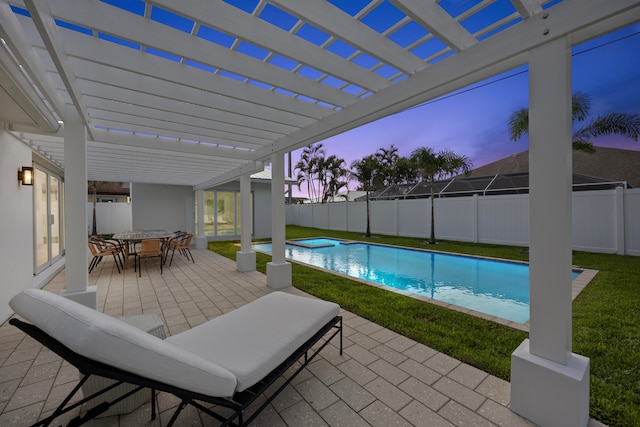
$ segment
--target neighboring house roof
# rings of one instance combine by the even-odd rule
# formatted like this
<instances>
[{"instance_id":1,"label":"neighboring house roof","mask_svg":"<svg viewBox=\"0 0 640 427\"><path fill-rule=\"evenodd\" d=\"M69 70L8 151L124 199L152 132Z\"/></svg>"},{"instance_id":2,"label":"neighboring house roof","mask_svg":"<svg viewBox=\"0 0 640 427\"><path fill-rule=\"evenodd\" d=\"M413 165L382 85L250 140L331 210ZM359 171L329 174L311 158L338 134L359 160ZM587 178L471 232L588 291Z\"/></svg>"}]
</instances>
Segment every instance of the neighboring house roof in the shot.
<instances>
[{"instance_id":1,"label":"neighboring house roof","mask_svg":"<svg viewBox=\"0 0 640 427\"><path fill-rule=\"evenodd\" d=\"M577 174L600 178L612 181L626 181L629 186L636 188L640 187L640 151L627 150L603 147L596 147L596 152L592 154L573 150L573 173ZM524 151L475 169L466 177L494 176L498 174L508 174L528 172L529 168L528 151Z\"/></svg>"},{"instance_id":2,"label":"neighboring house roof","mask_svg":"<svg viewBox=\"0 0 640 427\"><path fill-rule=\"evenodd\" d=\"M251 175L251 179L258 180L270 181L272 177L272 174L270 169L266 169L264 170ZM296 180L290 177L285 177L285 183L290 184L295 184Z\"/></svg>"},{"instance_id":3,"label":"neighboring house roof","mask_svg":"<svg viewBox=\"0 0 640 427\"><path fill-rule=\"evenodd\" d=\"M488 195L505 194L523 194L528 193L529 182L528 169L528 151L521 152L475 169L467 175L460 175L451 179L437 181L433 183L434 193L437 197L447 197L464 196L472 194ZM628 187L640 189L640 151L601 147L597 147L594 154L577 151L573 151L573 191L598 190L615 188L625 181ZM407 198L430 198L431 184L427 182L396 185L369 194L369 200L387 200ZM363 201L365 197L359 197L357 201Z\"/></svg>"}]
</instances>

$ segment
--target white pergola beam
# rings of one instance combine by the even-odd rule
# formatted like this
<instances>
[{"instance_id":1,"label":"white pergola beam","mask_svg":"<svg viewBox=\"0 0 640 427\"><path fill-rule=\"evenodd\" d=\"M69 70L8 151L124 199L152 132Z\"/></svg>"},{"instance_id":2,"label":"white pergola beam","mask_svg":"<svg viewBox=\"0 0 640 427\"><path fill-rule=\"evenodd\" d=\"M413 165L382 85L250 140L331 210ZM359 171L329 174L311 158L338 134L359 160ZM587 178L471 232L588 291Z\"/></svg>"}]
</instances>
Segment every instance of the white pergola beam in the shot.
<instances>
[{"instance_id":1,"label":"white pergola beam","mask_svg":"<svg viewBox=\"0 0 640 427\"><path fill-rule=\"evenodd\" d=\"M29 10L33 21L55 65L68 93L73 101L74 107L85 126L89 136L91 136L91 130L90 119L82 98L82 94L76 86L76 81L75 74L69 63L63 42L60 38L58 27L53 16L48 2L37 2L33 0L25 0L25 4ZM65 113L68 116L70 110L67 109ZM65 116L65 120L69 119Z\"/></svg>"},{"instance_id":2,"label":"white pergola beam","mask_svg":"<svg viewBox=\"0 0 640 427\"><path fill-rule=\"evenodd\" d=\"M438 5L435 1L415 0L394 0L390 1L415 21L419 23L426 28L439 39L456 51L461 51L479 42L463 27Z\"/></svg>"},{"instance_id":3,"label":"white pergola beam","mask_svg":"<svg viewBox=\"0 0 640 427\"><path fill-rule=\"evenodd\" d=\"M598 24L604 17L621 17L615 20L617 24L632 23L639 19L640 3L635 0L612 0L605 2L597 0L565 0L549 11L547 20L540 14L492 37L492 43L479 43L418 73L410 79L406 79L372 97L365 99L361 102L342 111L337 115L330 116L263 148L257 154L257 158L268 158L273 152L294 150L338 134L443 95L526 63L528 51L555 38L567 36L575 32L583 33L587 27ZM580 9L582 13L576 14L575 9ZM617 28L606 28L607 32ZM595 33L588 33L592 37L596 37ZM575 43L585 40L577 40L571 39Z\"/></svg>"},{"instance_id":4,"label":"white pergola beam","mask_svg":"<svg viewBox=\"0 0 640 427\"><path fill-rule=\"evenodd\" d=\"M208 93L220 95L220 99L229 98L272 108L276 107L281 110L314 118L319 118L331 112L328 108L255 86L223 77L213 73L155 56L142 54L138 51L103 40L97 38L79 37L77 33L61 28L60 32L68 54L73 57L111 69L116 69L153 78L167 82L173 85L181 85L193 88L199 88L206 87ZM93 68L86 71L83 75L93 75ZM215 100L218 104L222 102Z\"/></svg>"},{"instance_id":5,"label":"white pergola beam","mask_svg":"<svg viewBox=\"0 0 640 427\"><path fill-rule=\"evenodd\" d=\"M356 21L328 2L289 0L270 0L269 2L298 17L304 17L305 21L334 36L348 43L392 66L397 68L411 75L428 65L409 52L399 49L397 45L365 25Z\"/></svg>"},{"instance_id":6,"label":"white pergola beam","mask_svg":"<svg viewBox=\"0 0 640 427\"><path fill-rule=\"evenodd\" d=\"M293 73L286 73L280 68L257 59L228 49L203 39L198 38L149 19L140 20L138 16L96 1L79 2L70 8L64 0L50 0L51 8L58 18L72 22L79 22L95 31L102 32L174 55L247 77L315 99L321 100L330 104L344 107L358 100L355 96Z\"/></svg>"},{"instance_id":7,"label":"white pergola beam","mask_svg":"<svg viewBox=\"0 0 640 427\"><path fill-rule=\"evenodd\" d=\"M301 127L314 121L311 118L271 107L210 93L193 87L181 86L161 80L119 69L111 68L95 63L89 62L73 57L71 62L78 63L79 67L78 72L79 84L90 95L106 98L110 98L109 94L110 86L126 89L131 91L154 95L174 100L188 101L194 104L259 118L265 120ZM99 83L94 87L90 84L94 82Z\"/></svg>"},{"instance_id":8,"label":"white pergola beam","mask_svg":"<svg viewBox=\"0 0 640 427\"><path fill-rule=\"evenodd\" d=\"M246 174L251 174L262 171L264 168L263 162L260 161L256 162L249 162L236 169L232 170L213 178L193 186L193 191L215 187L235 180Z\"/></svg>"},{"instance_id":9,"label":"white pergola beam","mask_svg":"<svg viewBox=\"0 0 640 427\"><path fill-rule=\"evenodd\" d=\"M154 134L162 136L210 142L250 149L255 149L261 147L270 141L268 138L259 138L246 135L234 134L227 132L221 132L214 129L207 129L179 123L169 123L158 118L143 118L124 113L101 110L91 110L94 112L92 121L95 125L107 127L112 122L115 129L120 124L120 129L137 129L144 133Z\"/></svg>"},{"instance_id":10,"label":"white pergola beam","mask_svg":"<svg viewBox=\"0 0 640 427\"><path fill-rule=\"evenodd\" d=\"M59 117L63 117L65 107L59 95L54 89L53 85L48 75L44 72L44 68L40 59L29 44L28 37L17 17L6 2L2 1L0 4L0 37L4 39L8 47L37 87L47 99ZM47 120L52 122L51 129L57 129L57 121L52 117ZM11 73L15 76L17 72ZM1 46L0 50L4 50Z\"/></svg>"},{"instance_id":11,"label":"white pergola beam","mask_svg":"<svg viewBox=\"0 0 640 427\"><path fill-rule=\"evenodd\" d=\"M542 6L538 0L510 0L516 9L523 19L526 19L542 11Z\"/></svg>"},{"instance_id":12,"label":"white pergola beam","mask_svg":"<svg viewBox=\"0 0 640 427\"><path fill-rule=\"evenodd\" d=\"M94 82L86 82L87 89L84 93L88 108L96 108L109 110L108 105L128 105L133 108L137 107L154 110L162 116L164 110L175 114L194 119L207 119L215 123L222 123L232 126L240 126L252 131L262 131L274 134L285 135L301 128L285 124L277 123L226 111L178 100L163 98L152 94L129 91L125 89L101 84ZM96 87L102 96L106 93L108 98L93 95ZM162 105L162 109L158 109L158 105Z\"/></svg>"},{"instance_id":13,"label":"white pergola beam","mask_svg":"<svg viewBox=\"0 0 640 427\"><path fill-rule=\"evenodd\" d=\"M221 158L225 162L234 161L235 160L239 162L252 160L253 156L252 152L245 150L240 150L229 148L218 147L206 144L199 144L166 140L166 139L135 135L117 132L112 132L100 130L94 130L95 136L94 141L109 144L114 144L133 149L153 149L168 153L172 156L183 155L195 158L204 157Z\"/></svg>"},{"instance_id":14,"label":"white pergola beam","mask_svg":"<svg viewBox=\"0 0 640 427\"><path fill-rule=\"evenodd\" d=\"M247 14L219 0L204 2L196 0L184 0L178 3L172 0L153 0L149 2L178 14L183 15L192 20L203 23L238 38L249 41L258 46L347 81L374 92L390 85L391 82L372 72L362 72L362 68L355 64L329 52L324 49L280 29L256 17Z\"/></svg>"},{"instance_id":15,"label":"white pergola beam","mask_svg":"<svg viewBox=\"0 0 640 427\"><path fill-rule=\"evenodd\" d=\"M93 117L100 118L101 111L123 114L143 118L143 120L160 120L166 122L168 126L176 125L193 127L207 130L227 133L231 135L241 135L253 137L265 140L280 138L286 134L281 132L277 133L235 124L224 121L211 120L203 117L201 112L195 111L194 114L200 113L200 116L190 115L180 113L169 110L161 110L155 109L150 106L137 105L99 98L93 97L85 96L87 107Z\"/></svg>"}]
</instances>

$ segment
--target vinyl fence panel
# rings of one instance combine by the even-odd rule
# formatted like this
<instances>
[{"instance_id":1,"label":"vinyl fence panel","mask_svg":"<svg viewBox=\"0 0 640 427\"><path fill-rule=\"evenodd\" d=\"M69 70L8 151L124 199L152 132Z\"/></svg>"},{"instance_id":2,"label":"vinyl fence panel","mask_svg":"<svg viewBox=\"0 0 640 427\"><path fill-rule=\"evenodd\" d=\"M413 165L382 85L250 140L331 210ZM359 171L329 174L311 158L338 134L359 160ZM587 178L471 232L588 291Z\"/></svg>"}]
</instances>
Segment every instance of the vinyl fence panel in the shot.
<instances>
[{"instance_id":1,"label":"vinyl fence panel","mask_svg":"<svg viewBox=\"0 0 640 427\"><path fill-rule=\"evenodd\" d=\"M443 198L435 200L435 229L436 239L441 239L522 246L529 245L529 195L499 195ZM640 256L640 189L619 189L613 190L574 192L572 196L573 216L572 232L574 249L595 252L626 254ZM371 201L371 232L381 234L420 237L430 236L430 199L411 200ZM292 224L325 229L366 232L366 202L341 202L321 205L299 205L287 206L291 210L295 210L296 214L286 216L295 220Z\"/></svg>"}]
</instances>

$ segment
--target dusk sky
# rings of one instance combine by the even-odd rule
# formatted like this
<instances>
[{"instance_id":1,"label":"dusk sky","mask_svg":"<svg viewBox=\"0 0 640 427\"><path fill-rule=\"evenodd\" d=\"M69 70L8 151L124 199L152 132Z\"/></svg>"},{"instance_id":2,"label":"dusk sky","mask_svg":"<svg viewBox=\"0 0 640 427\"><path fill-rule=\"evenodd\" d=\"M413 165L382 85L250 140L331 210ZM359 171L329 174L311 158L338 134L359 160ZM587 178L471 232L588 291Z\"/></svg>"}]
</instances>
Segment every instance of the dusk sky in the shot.
<instances>
[{"instance_id":1,"label":"dusk sky","mask_svg":"<svg viewBox=\"0 0 640 427\"><path fill-rule=\"evenodd\" d=\"M408 157L415 148L425 146L437 151L448 149L470 158L475 168L528 149L528 141L526 137L516 142L509 140L507 120L514 110L528 106L528 76L527 67L523 66L422 105L322 141L328 155L336 155L344 159L348 168L352 161L373 153L380 148L387 148L392 144L399 148L399 155ZM640 24L636 24L573 47L573 90L588 93L592 101L590 118L612 111L640 114ZM618 137L601 137L593 141L595 145L633 150L640 150L640 142ZM302 149L293 152L292 160L293 166L298 162ZM301 192L294 185L294 195L307 196ZM349 188L354 189L357 184L351 182Z\"/></svg>"}]
</instances>

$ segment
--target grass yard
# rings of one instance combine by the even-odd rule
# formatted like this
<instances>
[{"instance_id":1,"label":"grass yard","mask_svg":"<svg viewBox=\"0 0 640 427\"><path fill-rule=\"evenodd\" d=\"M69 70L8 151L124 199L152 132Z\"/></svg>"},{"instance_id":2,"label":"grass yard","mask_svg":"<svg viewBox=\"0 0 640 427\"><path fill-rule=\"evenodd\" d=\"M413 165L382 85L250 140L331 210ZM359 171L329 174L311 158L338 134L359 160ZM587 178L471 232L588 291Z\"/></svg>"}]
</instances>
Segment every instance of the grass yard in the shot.
<instances>
[{"instance_id":1,"label":"grass yard","mask_svg":"<svg viewBox=\"0 0 640 427\"><path fill-rule=\"evenodd\" d=\"M636 257L574 252L573 263L577 266L599 270L598 274L573 303L573 351L591 359L591 417L611 426L640 426L640 258ZM528 334L478 318L373 287L335 275L293 263L293 284L298 288L325 300L335 301L345 309L503 379L510 380L510 355ZM427 243L425 239L377 235L367 239L360 233L330 231L294 226L287 226L287 239L323 236L427 249L524 261L528 260L527 248L483 244L443 241L434 246ZM239 249L236 242L209 242L209 249L234 260ZM257 270L266 273L266 263L272 260L270 256L257 253Z\"/></svg>"}]
</instances>

